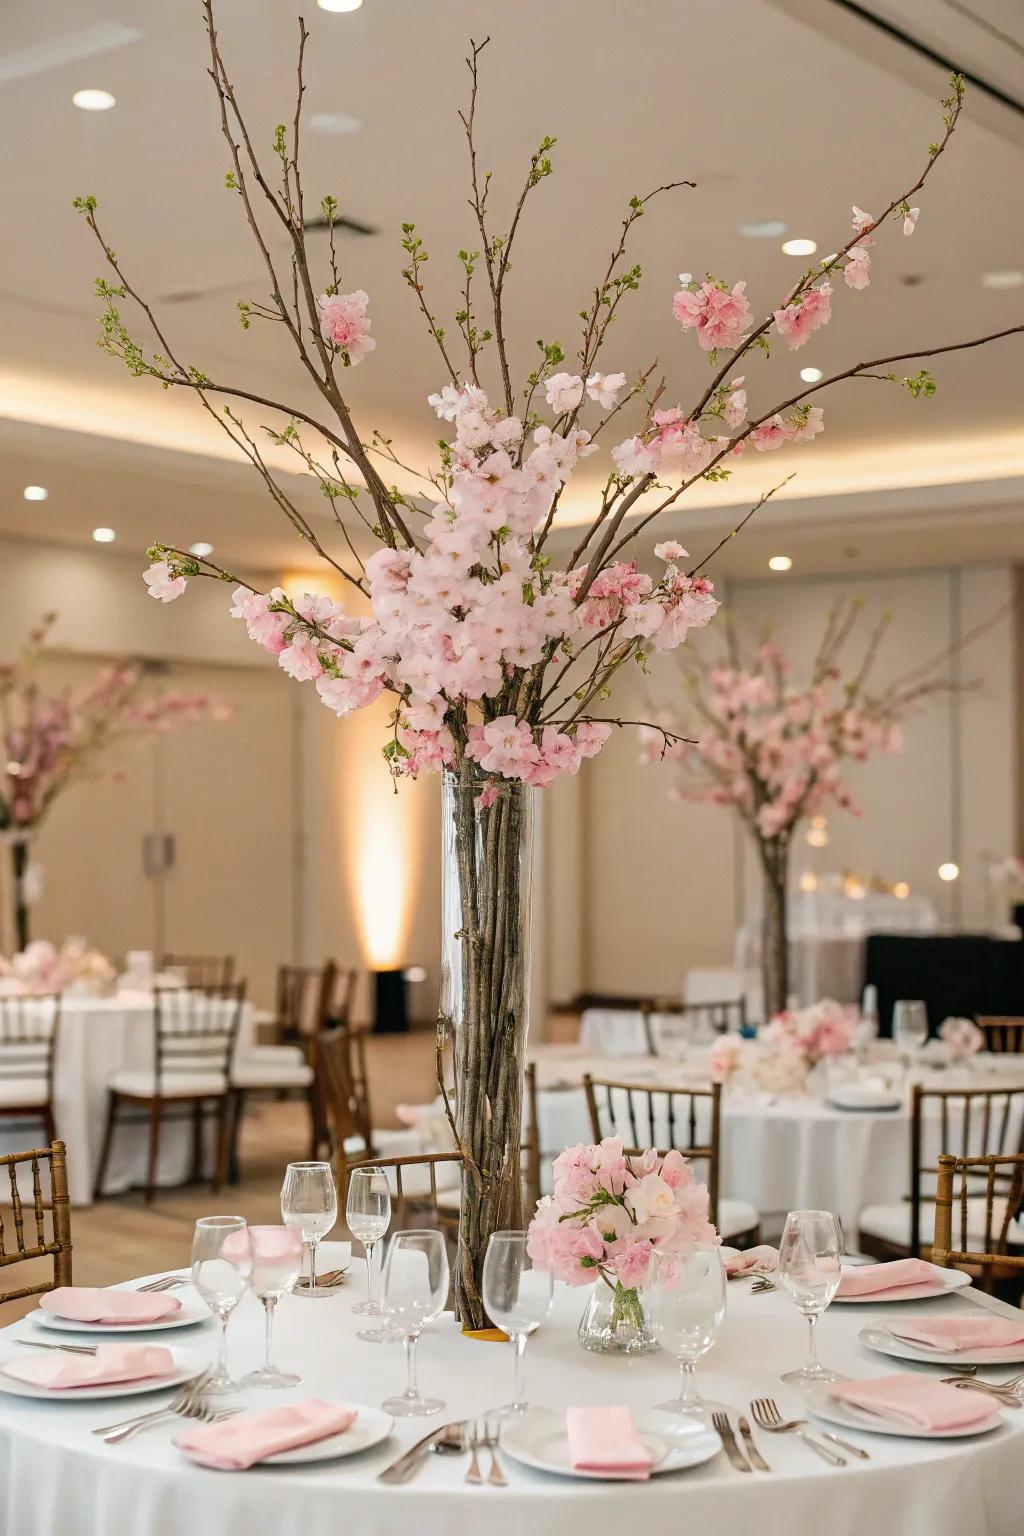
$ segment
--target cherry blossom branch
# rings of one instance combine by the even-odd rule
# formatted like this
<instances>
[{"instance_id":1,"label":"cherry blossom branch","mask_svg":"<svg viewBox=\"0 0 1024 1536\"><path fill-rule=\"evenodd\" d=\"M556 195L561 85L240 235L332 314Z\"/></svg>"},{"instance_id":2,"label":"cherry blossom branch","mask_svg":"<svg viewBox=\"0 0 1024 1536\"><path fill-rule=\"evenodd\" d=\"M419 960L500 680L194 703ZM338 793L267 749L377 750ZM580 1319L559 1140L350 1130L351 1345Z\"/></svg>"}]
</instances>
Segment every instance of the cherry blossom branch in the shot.
<instances>
[{"instance_id":1,"label":"cherry blossom branch","mask_svg":"<svg viewBox=\"0 0 1024 1536\"><path fill-rule=\"evenodd\" d=\"M687 573L691 578L697 575L719 552L726 544L736 537L753 517L774 495L795 478L795 471L763 494L755 504L746 513L737 525L719 541L709 553Z\"/></svg>"}]
</instances>

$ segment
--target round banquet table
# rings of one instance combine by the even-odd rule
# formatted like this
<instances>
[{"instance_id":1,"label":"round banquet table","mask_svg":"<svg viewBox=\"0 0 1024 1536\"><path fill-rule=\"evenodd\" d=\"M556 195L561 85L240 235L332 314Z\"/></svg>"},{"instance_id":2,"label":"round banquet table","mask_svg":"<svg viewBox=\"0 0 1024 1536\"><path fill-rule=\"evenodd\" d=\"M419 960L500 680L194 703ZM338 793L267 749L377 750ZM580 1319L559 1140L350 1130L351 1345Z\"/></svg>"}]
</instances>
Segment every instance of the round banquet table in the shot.
<instances>
[{"instance_id":1,"label":"round banquet table","mask_svg":"<svg viewBox=\"0 0 1024 1536\"><path fill-rule=\"evenodd\" d=\"M908 1193L910 1104L893 1111L850 1111L836 1108L815 1092L780 1095L743 1093L727 1087L722 1096L721 1141L721 1195L754 1203L770 1230L790 1209L827 1209L837 1212L850 1236L856 1232L858 1214L869 1205L899 1203ZM581 1082L585 1072L602 1081L677 1085L697 1080L690 1065L662 1057L607 1057L573 1045L539 1045L530 1049L537 1071L541 1168L548 1177L551 1160L564 1147L593 1140ZM920 1080L936 1087L1024 1085L1024 1056L990 1058L984 1074L953 1069L925 1074Z\"/></svg>"},{"instance_id":2,"label":"round banquet table","mask_svg":"<svg viewBox=\"0 0 1024 1536\"><path fill-rule=\"evenodd\" d=\"M117 1069L152 1070L154 1058L153 1003L148 993L123 993L104 998L65 995L62 1000L54 1073L54 1104L57 1133L67 1146L70 1200L76 1207L91 1204L107 1110L107 1082ZM139 1184L146 1164L147 1125L121 1121L116 1133L105 1183L105 1193L117 1193ZM158 1183L179 1185L187 1179L193 1157L190 1122L168 1120L161 1130ZM0 1133L0 1154L37 1144L41 1133L33 1123L12 1121ZM244 1004L236 1044L236 1059L247 1053L253 1044L255 1015L251 1004Z\"/></svg>"},{"instance_id":3,"label":"round banquet table","mask_svg":"<svg viewBox=\"0 0 1024 1536\"><path fill-rule=\"evenodd\" d=\"M791 1436L754 1435L773 1473L740 1475L721 1454L699 1467L639 1484L564 1479L528 1469L502 1453L508 1489L465 1485L466 1457L431 1457L411 1483L381 1486L376 1474L433 1426L485 1413L508 1399L512 1352L504 1346L464 1339L448 1314L425 1331L420 1343L420 1386L448 1400L439 1418L398 1420L390 1439L360 1455L317 1466L220 1472L189 1465L172 1445L175 1429L165 1423L119 1446L107 1446L89 1431L152 1405L152 1398L57 1405L0 1396L0 1528L6 1536L319 1536L480 1536L582 1536L629 1521L648 1536L714 1529L718 1536L786 1536L827 1530L831 1536L860 1536L873 1529L917 1536L1016 1536L1020 1529L1019 1473L1024 1449L1024 1413L1005 1413L1003 1426L982 1437L931 1441L843 1430L841 1434L869 1450L871 1459L832 1469ZM405 1384L402 1347L360 1343L350 1303L363 1292L360 1273L336 1297L313 1303L286 1296L278 1309L277 1361L304 1374L303 1385L281 1392L244 1391L237 1400L261 1409L315 1395L374 1406ZM628 1362L583 1351L575 1330L589 1292L558 1286L552 1315L527 1348L527 1388L532 1402L557 1410L589 1402L647 1408L675 1391L676 1368L664 1354ZM773 1395L784 1413L801 1409L800 1395L777 1382L780 1371L799 1362L806 1343L806 1326L780 1290L755 1297L745 1281L730 1284L726 1325L699 1372L702 1390L740 1413L755 1395ZM833 1305L819 1326L821 1357L842 1373L863 1377L887 1374L897 1364L858 1345L857 1331L887 1315L885 1306ZM229 1328L232 1369L242 1372L261 1360L262 1324L258 1302L246 1296ZM214 1358L217 1334L211 1322L159 1338L186 1340ZM937 1312L1003 1305L962 1292L924 1304ZM32 1330L27 1317L6 1333Z\"/></svg>"}]
</instances>

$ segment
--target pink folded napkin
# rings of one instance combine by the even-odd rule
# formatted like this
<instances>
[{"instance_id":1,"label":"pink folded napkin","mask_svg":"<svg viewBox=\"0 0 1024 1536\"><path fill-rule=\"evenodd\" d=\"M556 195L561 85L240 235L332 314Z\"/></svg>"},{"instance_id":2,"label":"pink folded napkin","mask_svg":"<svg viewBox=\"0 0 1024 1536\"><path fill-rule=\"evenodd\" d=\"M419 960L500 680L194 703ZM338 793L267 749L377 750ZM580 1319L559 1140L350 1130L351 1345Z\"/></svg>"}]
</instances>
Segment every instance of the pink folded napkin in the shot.
<instances>
[{"instance_id":1,"label":"pink folded napkin","mask_svg":"<svg viewBox=\"0 0 1024 1536\"><path fill-rule=\"evenodd\" d=\"M749 1274L774 1272L778 1268L779 1256L778 1249L766 1244L762 1244L736 1254L726 1260L724 1265L727 1276L731 1278Z\"/></svg>"},{"instance_id":2,"label":"pink folded napkin","mask_svg":"<svg viewBox=\"0 0 1024 1536\"><path fill-rule=\"evenodd\" d=\"M40 1298L40 1308L66 1320L87 1323L122 1323L128 1325L142 1325L163 1320L181 1310L181 1301L171 1295L87 1287L58 1287Z\"/></svg>"},{"instance_id":3,"label":"pink folded napkin","mask_svg":"<svg viewBox=\"0 0 1024 1536\"><path fill-rule=\"evenodd\" d=\"M576 1470L601 1472L617 1478L636 1480L647 1480L653 1462L637 1431L631 1411L628 1407L570 1407L566 1413L567 1435L572 1465Z\"/></svg>"},{"instance_id":4,"label":"pink folded napkin","mask_svg":"<svg viewBox=\"0 0 1024 1536\"><path fill-rule=\"evenodd\" d=\"M969 1427L990 1420L1000 1413L999 1403L979 1393L962 1390L917 1373L899 1373L866 1381L839 1381L828 1387L831 1396L876 1414L891 1423L932 1432Z\"/></svg>"},{"instance_id":5,"label":"pink folded napkin","mask_svg":"<svg viewBox=\"0 0 1024 1536\"><path fill-rule=\"evenodd\" d=\"M187 1430L175 1442L180 1449L208 1467L226 1470L243 1470L270 1456L301 1446L313 1443L348 1430L357 1418L357 1411L317 1398L267 1411L243 1414L231 1420Z\"/></svg>"},{"instance_id":6,"label":"pink folded napkin","mask_svg":"<svg viewBox=\"0 0 1024 1536\"><path fill-rule=\"evenodd\" d=\"M843 1267L841 1280L836 1295L841 1298L887 1292L894 1289L918 1285L935 1286L937 1278L934 1267L923 1260L914 1257L890 1262L847 1268Z\"/></svg>"},{"instance_id":7,"label":"pink folded napkin","mask_svg":"<svg viewBox=\"0 0 1024 1536\"><path fill-rule=\"evenodd\" d=\"M903 1318L886 1324L886 1331L897 1338L951 1352L983 1348L999 1348L1024 1342L1024 1312L1019 1321L993 1316L957 1316L945 1318Z\"/></svg>"},{"instance_id":8,"label":"pink folded napkin","mask_svg":"<svg viewBox=\"0 0 1024 1536\"><path fill-rule=\"evenodd\" d=\"M96 1386L111 1383L123 1383L171 1375L176 1370L170 1349L159 1346L109 1343L98 1345L95 1355L88 1356L54 1353L43 1358L36 1356L17 1357L4 1363L3 1374L20 1381L50 1389L70 1389Z\"/></svg>"}]
</instances>

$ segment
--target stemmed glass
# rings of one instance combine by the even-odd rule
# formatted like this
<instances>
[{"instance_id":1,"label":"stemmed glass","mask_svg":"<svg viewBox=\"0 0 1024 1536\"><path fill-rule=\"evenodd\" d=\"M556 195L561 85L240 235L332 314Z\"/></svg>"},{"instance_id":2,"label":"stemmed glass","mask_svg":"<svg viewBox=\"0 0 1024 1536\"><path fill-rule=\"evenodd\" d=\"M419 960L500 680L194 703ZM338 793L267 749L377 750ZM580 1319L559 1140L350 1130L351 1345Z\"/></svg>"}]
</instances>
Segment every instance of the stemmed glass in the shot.
<instances>
[{"instance_id":1,"label":"stemmed glass","mask_svg":"<svg viewBox=\"0 0 1024 1536\"><path fill-rule=\"evenodd\" d=\"M367 1268L367 1293L365 1301L355 1304L352 1309L355 1314L379 1318L382 1314L381 1301L373 1296L373 1253L377 1245L387 1232L391 1218L391 1197L387 1176L382 1168L373 1167L354 1170L350 1175L346 1205L346 1221L352 1235L364 1245ZM359 1331L357 1337L367 1342L382 1342L383 1334L379 1327Z\"/></svg>"},{"instance_id":2,"label":"stemmed glass","mask_svg":"<svg viewBox=\"0 0 1024 1536\"><path fill-rule=\"evenodd\" d=\"M726 1274L718 1248L700 1250L682 1257L655 1250L652 1254L644 1291L645 1303L652 1331L662 1344L676 1356L681 1370L680 1392L677 1398L658 1405L661 1410L703 1422L709 1410L716 1406L701 1397L696 1385L696 1364L713 1345L723 1324L726 1308Z\"/></svg>"},{"instance_id":3,"label":"stemmed glass","mask_svg":"<svg viewBox=\"0 0 1024 1536\"><path fill-rule=\"evenodd\" d=\"M903 1056L909 1060L913 1053L924 1046L928 1037L928 1021L926 1005L922 1000L899 1000L894 1003L893 1018L893 1035L896 1045Z\"/></svg>"},{"instance_id":4,"label":"stemmed glass","mask_svg":"<svg viewBox=\"0 0 1024 1536\"><path fill-rule=\"evenodd\" d=\"M261 1226L248 1227L253 1265L249 1277L249 1287L262 1303L265 1310L265 1361L263 1367L246 1374L241 1385L273 1389L296 1385L302 1380L298 1374L279 1370L272 1364L274 1310L282 1294L292 1289L302 1272L303 1244L300 1232L285 1226Z\"/></svg>"},{"instance_id":5,"label":"stemmed glass","mask_svg":"<svg viewBox=\"0 0 1024 1536\"><path fill-rule=\"evenodd\" d=\"M384 1400L383 1410L395 1416L429 1416L445 1408L444 1400L422 1397L419 1392L416 1369L416 1348L422 1327L441 1314L447 1300L449 1285L449 1268L444 1238L440 1232L429 1230L399 1231L393 1236L384 1270L383 1283L384 1315L405 1343L407 1366L407 1386L403 1394Z\"/></svg>"},{"instance_id":6,"label":"stemmed glass","mask_svg":"<svg viewBox=\"0 0 1024 1536\"><path fill-rule=\"evenodd\" d=\"M513 1400L504 1411L521 1413L530 1409L525 1397L524 1376L524 1354L527 1340L548 1314L553 1301L553 1275L536 1269L527 1251L527 1232L520 1230L508 1230L491 1234L487 1248L483 1273L483 1298L486 1311L492 1322L508 1334L514 1346L514 1385Z\"/></svg>"},{"instance_id":7,"label":"stemmed glass","mask_svg":"<svg viewBox=\"0 0 1024 1536\"><path fill-rule=\"evenodd\" d=\"M337 1195L331 1164L324 1162L305 1161L288 1164L281 1192L281 1212L285 1225L301 1232L303 1241L309 1251L309 1280L296 1285L296 1294L312 1298L332 1295L330 1290L318 1292L316 1286L316 1252L321 1239L334 1227L337 1217Z\"/></svg>"},{"instance_id":8,"label":"stemmed glass","mask_svg":"<svg viewBox=\"0 0 1024 1536\"><path fill-rule=\"evenodd\" d=\"M202 1218L196 1221L191 1260L191 1277L194 1287L222 1324L218 1360L214 1373L205 1383L204 1392L211 1394L222 1394L238 1390L238 1385L228 1372L226 1331L230 1315L245 1293L252 1260L246 1220L240 1216L228 1215Z\"/></svg>"},{"instance_id":9,"label":"stemmed glass","mask_svg":"<svg viewBox=\"0 0 1024 1536\"><path fill-rule=\"evenodd\" d=\"M778 1275L780 1283L808 1322L808 1357L801 1368L782 1374L779 1380L801 1388L835 1380L835 1373L822 1366L818 1360L816 1346L816 1326L818 1319L830 1304L841 1280L842 1228L837 1216L828 1211L796 1211L788 1213L780 1245Z\"/></svg>"}]
</instances>

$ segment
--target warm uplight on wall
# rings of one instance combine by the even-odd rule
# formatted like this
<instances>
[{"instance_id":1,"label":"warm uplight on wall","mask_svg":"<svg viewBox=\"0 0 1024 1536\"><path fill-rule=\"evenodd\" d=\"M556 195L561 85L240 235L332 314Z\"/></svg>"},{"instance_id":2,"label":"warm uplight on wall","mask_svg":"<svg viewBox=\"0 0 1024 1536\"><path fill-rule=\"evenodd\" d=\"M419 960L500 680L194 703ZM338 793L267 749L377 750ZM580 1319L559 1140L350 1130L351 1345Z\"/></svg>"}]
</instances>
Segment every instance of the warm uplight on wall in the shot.
<instances>
[{"instance_id":1,"label":"warm uplight on wall","mask_svg":"<svg viewBox=\"0 0 1024 1536\"><path fill-rule=\"evenodd\" d=\"M908 883L901 881L895 883L892 888L892 895L901 900L908 898L910 894L910 887Z\"/></svg>"},{"instance_id":2,"label":"warm uplight on wall","mask_svg":"<svg viewBox=\"0 0 1024 1536\"><path fill-rule=\"evenodd\" d=\"M938 875L941 880L948 883L957 880L960 873L959 866L954 862L945 862L938 867Z\"/></svg>"},{"instance_id":3,"label":"warm uplight on wall","mask_svg":"<svg viewBox=\"0 0 1024 1536\"><path fill-rule=\"evenodd\" d=\"M799 884L799 889L805 893L812 893L817 891L819 882L817 877L812 871L807 871L800 875Z\"/></svg>"}]
</instances>

